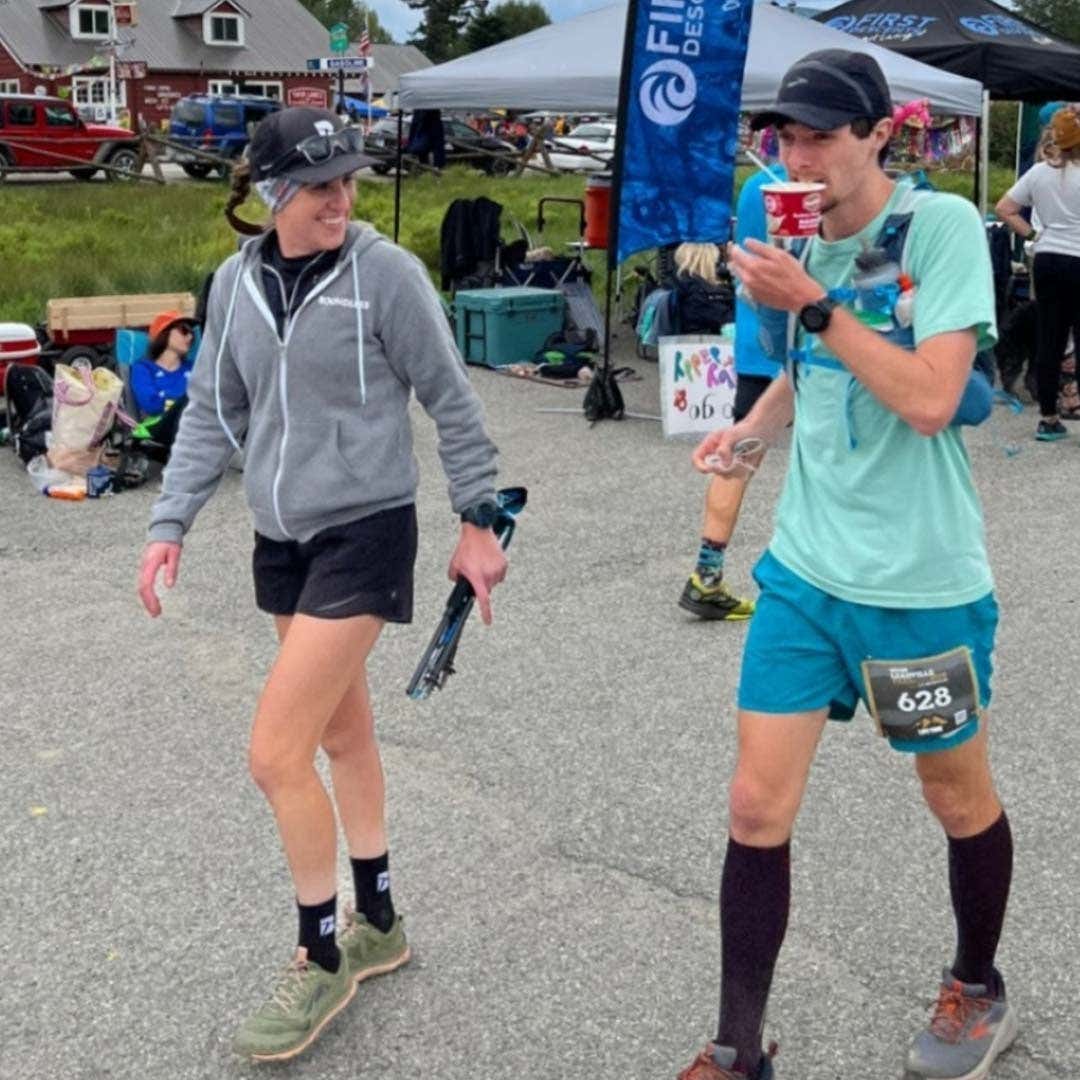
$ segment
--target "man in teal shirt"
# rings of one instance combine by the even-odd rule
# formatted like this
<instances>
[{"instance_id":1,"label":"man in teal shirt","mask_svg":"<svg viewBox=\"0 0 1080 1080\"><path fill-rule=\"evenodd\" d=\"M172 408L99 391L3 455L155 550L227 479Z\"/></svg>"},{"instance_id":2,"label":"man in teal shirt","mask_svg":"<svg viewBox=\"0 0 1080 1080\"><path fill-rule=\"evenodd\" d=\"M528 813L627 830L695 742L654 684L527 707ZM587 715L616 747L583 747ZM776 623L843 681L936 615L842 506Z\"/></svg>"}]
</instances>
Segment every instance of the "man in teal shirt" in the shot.
<instances>
[{"instance_id":1,"label":"man in teal shirt","mask_svg":"<svg viewBox=\"0 0 1080 1080\"><path fill-rule=\"evenodd\" d=\"M771 543L754 571L761 593L744 651L738 703L739 756L730 791L730 833L721 886L722 974L719 1034L681 1075L684 1080L772 1080L772 1064L762 1049L763 1017L790 905L790 837L817 745L828 718L850 719L860 698L894 748L912 753L926 802L948 836L950 889L957 929L956 956L945 970L932 1020L911 1045L906 1065L909 1078L982 1078L1016 1036L1017 1022L994 962L1013 868L1011 833L989 770L986 727L997 613L979 503L959 427L952 423L978 351L996 339L989 253L978 212L964 199L893 182L882 169L892 126L888 87L876 62L866 54L829 50L804 57L785 74L775 105L753 122L778 128L781 156L792 180L823 184L821 232L798 254L752 240L731 253L731 267L758 304L788 311L793 343L785 368L744 420L703 440L694 455L701 472L730 468L736 444L749 436L772 442L794 421L790 464ZM880 1061L851 1072L853 1076L881 1075Z\"/></svg>"}]
</instances>

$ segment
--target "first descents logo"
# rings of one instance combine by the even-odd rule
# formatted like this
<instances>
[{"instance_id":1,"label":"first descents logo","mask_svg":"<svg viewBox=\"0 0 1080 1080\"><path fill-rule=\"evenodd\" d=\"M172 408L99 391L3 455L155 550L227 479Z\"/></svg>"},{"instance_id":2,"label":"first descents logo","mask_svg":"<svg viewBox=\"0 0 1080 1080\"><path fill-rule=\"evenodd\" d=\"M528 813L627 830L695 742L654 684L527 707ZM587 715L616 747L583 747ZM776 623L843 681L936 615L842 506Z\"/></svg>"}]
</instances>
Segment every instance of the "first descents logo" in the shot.
<instances>
[{"instance_id":1,"label":"first descents logo","mask_svg":"<svg viewBox=\"0 0 1080 1080\"><path fill-rule=\"evenodd\" d=\"M670 59L656 61L643 74L639 92L642 111L653 122L662 126L673 126L679 124L689 116L695 106L697 89L696 80L691 69L680 60Z\"/></svg>"},{"instance_id":2,"label":"first descents logo","mask_svg":"<svg viewBox=\"0 0 1080 1080\"><path fill-rule=\"evenodd\" d=\"M644 48L647 53L664 57L650 64L642 74L639 89L639 102L644 115L652 122L662 126L674 126L683 122L693 111L697 96L697 82L693 71L683 58L696 58L700 56L705 26L706 5L685 0L649 0ZM722 0L722 10L726 13L739 8L742 0Z\"/></svg>"}]
</instances>

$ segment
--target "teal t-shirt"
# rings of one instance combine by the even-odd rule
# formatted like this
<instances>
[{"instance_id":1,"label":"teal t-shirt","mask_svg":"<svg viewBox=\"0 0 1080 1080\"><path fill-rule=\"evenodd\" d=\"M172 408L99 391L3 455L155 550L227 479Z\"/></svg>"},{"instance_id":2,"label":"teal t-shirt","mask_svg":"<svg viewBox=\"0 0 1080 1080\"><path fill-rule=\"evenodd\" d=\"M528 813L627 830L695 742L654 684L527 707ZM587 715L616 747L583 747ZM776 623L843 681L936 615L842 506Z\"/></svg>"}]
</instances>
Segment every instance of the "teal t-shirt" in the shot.
<instances>
[{"instance_id":1,"label":"teal t-shirt","mask_svg":"<svg viewBox=\"0 0 1080 1080\"><path fill-rule=\"evenodd\" d=\"M934 437L924 437L884 406L846 371L799 363L796 382L794 434L789 466L770 549L779 561L813 585L843 600L881 607L904 608L946 607L973 602L992 590L982 516L960 427L948 427ZM906 244L905 269L916 285L913 325L915 344L940 333L975 328L980 350L996 341L994 298L988 245L977 209L961 197L942 193L911 195L901 183L879 215L857 235L836 242L813 240L806 265L810 275L826 289L849 285L863 241L874 244L889 213L915 208ZM835 361L820 340L796 341Z\"/></svg>"}]
</instances>

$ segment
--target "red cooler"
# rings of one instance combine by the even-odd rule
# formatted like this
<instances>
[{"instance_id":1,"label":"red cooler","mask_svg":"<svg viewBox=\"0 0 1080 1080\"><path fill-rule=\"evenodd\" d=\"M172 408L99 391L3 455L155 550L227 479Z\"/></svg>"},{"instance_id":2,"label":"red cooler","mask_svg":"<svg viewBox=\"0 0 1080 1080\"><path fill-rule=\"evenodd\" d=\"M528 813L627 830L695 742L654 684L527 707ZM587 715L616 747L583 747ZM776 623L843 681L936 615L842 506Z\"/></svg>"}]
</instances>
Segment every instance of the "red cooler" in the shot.
<instances>
[{"instance_id":1,"label":"red cooler","mask_svg":"<svg viewBox=\"0 0 1080 1080\"><path fill-rule=\"evenodd\" d=\"M27 324L0 322L0 395L4 392L7 370L11 363L18 361L23 362L36 363L41 350L33 329Z\"/></svg>"},{"instance_id":2,"label":"red cooler","mask_svg":"<svg viewBox=\"0 0 1080 1080\"><path fill-rule=\"evenodd\" d=\"M585 220L586 224L584 239L587 246L593 248L606 248L608 243L612 178L610 173L596 173L587 178L585 190Z\"/></svg>"}]
</instances>

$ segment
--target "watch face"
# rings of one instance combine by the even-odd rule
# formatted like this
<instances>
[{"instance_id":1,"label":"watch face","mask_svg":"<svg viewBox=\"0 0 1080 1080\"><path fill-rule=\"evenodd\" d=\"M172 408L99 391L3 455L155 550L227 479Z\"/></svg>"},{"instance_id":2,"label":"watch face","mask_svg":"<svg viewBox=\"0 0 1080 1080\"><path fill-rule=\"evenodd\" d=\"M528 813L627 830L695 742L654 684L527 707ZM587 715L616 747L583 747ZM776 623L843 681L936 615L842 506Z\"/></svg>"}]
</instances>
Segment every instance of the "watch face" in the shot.
<instances>
[{"instance_id":1,"label":"watch face","mask_svg":"<svg viewBox=\"0 0 1080 1080\"><path fill-rule=\"evenodd\" d=\"M484 502L469 508L462 514L463 520L480 528L489 528L494 525L498 510L496 503Z\"/></svg>"},{"instance_id":2,"label":"watch face","mask_svg":"<svg viewBox=\"0 0 1080 1080\"><path fill-rule=\"evenodd\" d=\"M810 333L819 332L827 326L830 320L831 310L819 304L810 304L803 308L799 315L803 325Z\"/></svg>"}]
</instances>

